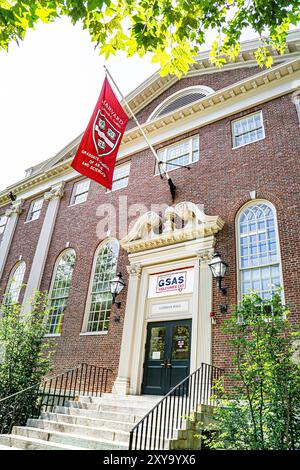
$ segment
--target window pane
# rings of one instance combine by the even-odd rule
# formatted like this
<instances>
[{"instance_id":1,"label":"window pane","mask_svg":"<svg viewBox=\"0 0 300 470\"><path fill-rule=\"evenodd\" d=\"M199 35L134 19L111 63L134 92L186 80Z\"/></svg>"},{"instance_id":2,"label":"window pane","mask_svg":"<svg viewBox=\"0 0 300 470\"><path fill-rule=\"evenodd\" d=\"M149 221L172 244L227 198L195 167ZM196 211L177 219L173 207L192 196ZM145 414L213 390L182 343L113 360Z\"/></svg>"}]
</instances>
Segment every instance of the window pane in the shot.
<instances>
[{"instance_id":1,"label":"window pane","mask_svg":"<svg viewBox=\"0 0 300 470\"><path fill-rule=\"evenodd\" d=\"M71 201L71 205L74 204L78 204L86 201L87 200L90 183L90 179L85 179L74 184L72 194Z\"/></svg>"},{"instance_id":2,"label":"window pane","mask_svg":"<svg viewBox=\"0 0 300 470\"><path fill-rule=\"evenodd\" d=\"M247 293L247 289L256 290L263 297L269 296L270 291L274 289L274 285L279 283L280 276L279 273L279 263L277 235L276 236L274 214L269 206L263 203L258 203L247 207L240 216L239 221L240 242L239 245L239 260L241 272L241 290L243 295Z\"/></svg>"},{"instance_id":3,"label":"window pane","mask_svg":"<svg viewBox=\"0 0 300 470\"><path fill-rule=\"evenodd\" d=\"M65 309L67 304L72 277L76 256L75 251L71 249L65 252L61 258L57 266L50 298L50 313L48 319L48 334L56 334L61 333L63 322Z\"/></svg>"},{"instance_id":4,"label":"window pane","mask_svg":"<svg viewBox=\"0 0 300 470\"><path fill-rule=\"evenodd\" d=\"M43 198L36 200L31 203L30 208L28 214L27 221L37 220L39 218L41 211L43 203Z\"/></svg>"},{"instance_id":5,"label":"window pane","mask_svg":"<svg viewBox=\"0 0 300 470\"><path fill-rule=\"evenodd\" d=\"M97 256L96 264L94 272L93 279L88 320L87 325L87 332L103 331L108 329L109 320L112 301L112 297L110 289L110 281L116 274L119 247L117 240L112 240L105 244L101 249Z\"/></svg>"},{"instance_id":6,"label":"window pane","mask_svg":"<svg viewBox=\"0 0 300 470\"><path fill-rule=\"evenodd\" d=\"M21 261L13 270L10 275L7 287L5 294L4 304L6 305L10 305L16 302L18 302L20 293L22 286L24 276L26 267L25 261Z\"/></svg>"},{"instance_id":7,"label":"window pane","mask_svg":"<svg viewBox=\"0 0 300 470\"><path fill-rule=\"evenodd\" d=\"M113 191L124 188L128 186L130 170L130 162L128 163L123 165L119 165L115 168L113 178L113 182L112 189Z\"/></svg>"},{"instance_id":8,"label":"window pane","mask_svg":"<svg viewBox=\"0 0 300 470\"><path fill-rule=\"evenodd\" d=\"M157 151L160 161L167 163L169 162L169 165L161 165L161 170L171 171L177 168L176 165L187 165L199 160L199 136L194 136L194 137L180 141L174 144ZM158 174L158 168L156 164L156 174Z\"/></svg>"},{"instance_id":9,"label":"window pane","mask_svg":"<svg viewBox=\"0 0 300 470\"><path fill-rule=\"evenodd\" d=\"M240 146L263 138L263 128L261 116L260 112L254 115L247 116L237 121L233 122L232 127L233 139L234 147Z\"/></svg>"}]
</instances>

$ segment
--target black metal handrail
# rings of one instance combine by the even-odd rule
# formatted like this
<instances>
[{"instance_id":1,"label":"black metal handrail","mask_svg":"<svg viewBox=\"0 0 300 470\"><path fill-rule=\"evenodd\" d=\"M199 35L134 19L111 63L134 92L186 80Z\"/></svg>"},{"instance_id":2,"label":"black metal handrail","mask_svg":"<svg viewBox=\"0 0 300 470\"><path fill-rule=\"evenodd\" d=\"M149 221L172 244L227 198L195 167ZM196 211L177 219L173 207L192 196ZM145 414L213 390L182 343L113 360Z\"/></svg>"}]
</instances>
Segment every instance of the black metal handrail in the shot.
<instances>
[{"instance_id":1,"label":"black metal handrail","mask_svg":"<svg viewBox=\"0 0 300 470\"><path fill-rule=\"evenodd\" d=\"M40 382L10 395L10 396L0 399L0 433L10 433L13 427L17 425L22 426L26 424L28 418L38 418L43 410L50 412L57 406L64 406L67 401L83 395L96 396L101 396L102 392L106 392L109 373L112 373L111 369L96 366L83 363L72 369L67 370L53 377L45 378Z\"/></svg>"},{"instance_id":2,"label":"black metal handrail","mask_svg":"<svg viewBox=\"0 0 300 470\"><path fill-rule=\"evenodd\" d=\"M129 450L164 450L166 445L166 441L174 438L176 430L181 429L183 420L197 410L198 405L216 405L216 398L214 395L214 386L223 374L223 369L218 368L208 364L202 363L199 368L179 383L158 402L133 428L130 433Z\"/></svg>"}]
</instances>

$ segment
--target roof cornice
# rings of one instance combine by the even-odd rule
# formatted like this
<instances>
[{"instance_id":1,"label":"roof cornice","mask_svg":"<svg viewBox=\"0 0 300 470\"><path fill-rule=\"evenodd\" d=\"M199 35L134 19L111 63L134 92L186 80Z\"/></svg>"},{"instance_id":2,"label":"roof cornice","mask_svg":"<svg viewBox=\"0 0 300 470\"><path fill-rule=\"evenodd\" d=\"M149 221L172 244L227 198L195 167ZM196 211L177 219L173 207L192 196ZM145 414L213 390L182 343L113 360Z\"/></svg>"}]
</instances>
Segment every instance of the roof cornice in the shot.
<instances>
[{"instance_id":1,"label":"roof cornice","mask_svg":"<svg viewBox=\"0 0 300 470\"><path fill-rule=\"evenodd\" d=\"M195 102L157 119L151 122L145 123L141 126L146 134L150 136L158 131L181 121L192 115L198 115L221 104L228 104L238 97L242 97L256 90L264 89L277 82L283 81L294 74L300 71L300 57L289 62L285 62L272 68L251 76L241 81L217 91ZM10 201L8 194L10 191L19 194L52 178L70 171L70 166L73 156L60 162L48 169L46 168L37 174L28 177L15 184L8 187L0 193L0 206L6 204ZM136 127L129 130L124 134L121 145L120 150L123 155L119 159L124 158L131 153L126 152L126 145L140 139L142 135L139 129ZM69 152L80 142L81 135L64 148L65 154ZM63 151L57 154L61 159L64 155ZM295 81L295 88L298 86Z\"/></svg>"},{"instance_id":2,"label":"roof cornice","mask_svg":"<svg viewBox=\"0 0 300 470\"><path fill-rule=\"evenodd\" d=\"M209 50L204 51L197 56L195 63L191 64L188 73L183 78L211 73L223 72L225 70L248 67L257 67L257 62L255 58L255 51L263 44L257 39L253 39L248 41L244 41L241 45L240 53L234 62L229 62L219 69L212 65L209 58ZM162 78L158 70L131 92L127 95L126 99L132 109L136 114L154 99L179 80L177 77L168 75ZM274 64L284 61L292 59L300 55L300 29L288 32L286 46L284 54L280 55L273 49L269 47L269 52L273 58Z\"/></svg>"}]
</instances>

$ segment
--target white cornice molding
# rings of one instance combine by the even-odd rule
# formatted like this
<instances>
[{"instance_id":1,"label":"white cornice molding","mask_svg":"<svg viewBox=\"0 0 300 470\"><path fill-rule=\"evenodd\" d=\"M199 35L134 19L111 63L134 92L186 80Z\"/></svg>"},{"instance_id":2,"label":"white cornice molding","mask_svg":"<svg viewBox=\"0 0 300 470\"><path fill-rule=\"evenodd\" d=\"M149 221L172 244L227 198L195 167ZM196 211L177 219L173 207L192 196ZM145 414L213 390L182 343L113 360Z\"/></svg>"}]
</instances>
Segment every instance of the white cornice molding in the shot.
<instances>
[{"instance_id":1,"label":"white cornice molding","mask_svg":"<svg viewBox=\"0 0 300 470\"><path fill-rule=\"evenodd\" d=\"M251 76L239 82L224 88L193 103L177 110L153 121L142 125L152 144L156 145L176 136L203 126L220 119L274 98L291 92L300 86L300 59L298 58ZM25 198L24 193L56 177L67 174L69 179L76 177L77 173L70 167L72 156L43 171L28 177L17 183L10 186L0 193L0 206L7 204L9 200L8 193L12 191ZM142 150L147 147L138 128L134 127L124 134L118 156L118 161ZM64 148L69 152L71 146L75 147L80 139L80 135ZM63 156L63 151L57 155L59 161Z\"/></svg>"},{"instance_id":2,"label":"white cornice molding","mask_svg":"<svg viewBox=\"0 0 300 470\"><path fill-rule=\"evenodd\" d=\"M219 69L212 65L209 59L209 50L201 52L196 59L195 63L191 65L188 73L184 78L201 75L208 73L215 73L243 67L257 67L257 63L254 54L258 47L262 45L260 39L253 39L248 41L244 41L241 45L241 49L237 59L233 62L229 62ZM138 112L164 91L179 80L176 76L169 76L161 77L158 70L138 87L128 94L126 99L134 112ZM274 50L269 48L271 54L273 58L274 64L291 59L300 55L300 28L289 32L287 36L287 43L284 55L280 55Z\"/></svg>"}]
</instances>

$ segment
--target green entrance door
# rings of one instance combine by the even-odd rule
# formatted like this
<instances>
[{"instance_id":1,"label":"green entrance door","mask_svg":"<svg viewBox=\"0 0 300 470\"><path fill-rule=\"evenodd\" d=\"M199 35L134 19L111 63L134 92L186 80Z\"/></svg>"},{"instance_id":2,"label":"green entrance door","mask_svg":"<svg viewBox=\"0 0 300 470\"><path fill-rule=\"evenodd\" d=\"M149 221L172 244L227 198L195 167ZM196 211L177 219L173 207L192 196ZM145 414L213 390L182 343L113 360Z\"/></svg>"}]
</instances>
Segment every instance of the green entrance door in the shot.
<instances>
[{"instance_id":1,"label":"green entrance door","mask_svg":"<svg viewBox=\"0 0 300 470\"><path fill-rule=\"evenodd\" d=\"M146 352L144 366L144 372L142 388L142 393L153 395L164 395L182 380L189 375L190 363L191 322L191 320L181 320L179 321L173 321L154 323L149 323L147 330Z\"/></svg>"}]
</instances>

